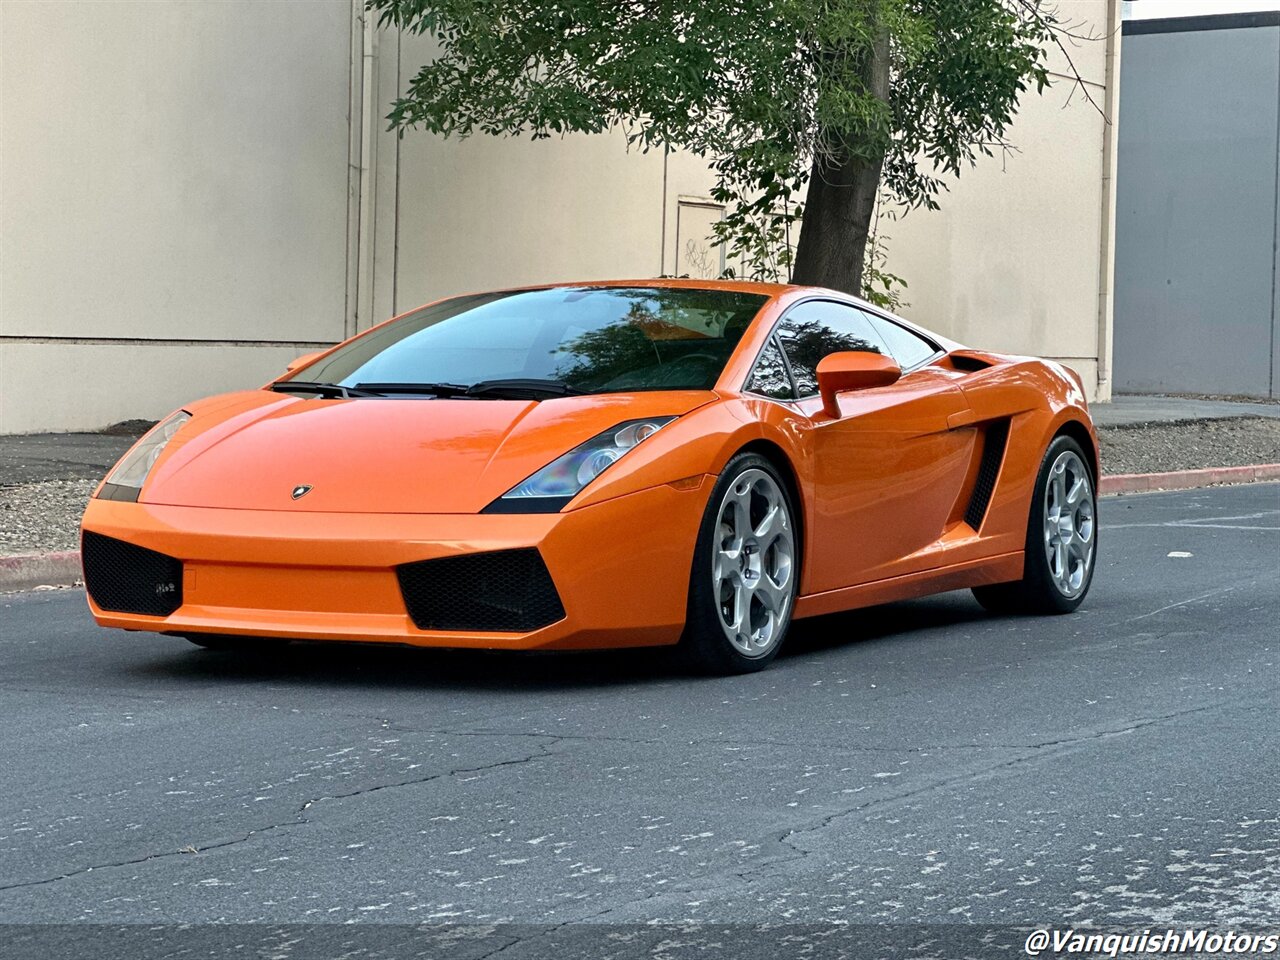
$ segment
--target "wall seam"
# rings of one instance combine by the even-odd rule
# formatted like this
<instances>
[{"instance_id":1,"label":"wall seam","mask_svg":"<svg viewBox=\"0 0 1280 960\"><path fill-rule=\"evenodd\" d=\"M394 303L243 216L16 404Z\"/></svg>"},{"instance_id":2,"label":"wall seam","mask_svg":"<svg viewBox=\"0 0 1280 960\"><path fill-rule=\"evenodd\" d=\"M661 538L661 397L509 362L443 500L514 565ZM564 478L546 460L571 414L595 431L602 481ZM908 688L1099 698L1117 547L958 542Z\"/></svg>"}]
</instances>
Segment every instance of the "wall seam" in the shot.
<instances>
[{"instance_id":1,"label":"wall seam","mask_svg":"<svg viewBox=\"0 0 1280 960\"><path fill-rule=\"evenodd\" d=\"M393 134L396 138L394 158L395 172L393 204L393 240L391 316L399 314L398 293L398 284L400 259L401 165L401 149L403 138L398 127ZM395 97L403 90L402 43L402 31L397 26L396 57L396 78Z\"/></svg>"},{"instance_id":2,"label":"wall seam","mask_svg":"<svg viewBox=\"0 0 1280 960\"><path fill-rule=\"evenodd\" d=\"M1276 41L1277 71L1277 94L1274 106L1276 110L1276 141L1273 156L1273 245L1271 291L1270 350L1268 368L1268 397L1276 398L1276 388L1275 377L1277 362L1276 348L1277 302L1277 260L1280 256L1280 27L1273 27L1274 37Z\"/></svg>"},{"instance_id":3,"label":"wall seam","mask_svg":"<svg viewBox=\"0 0 1280 960\"><path fill-rule=\"evenodd\" d=\"M665 276L665 259L669 197L668 170L670 147L664 145L662 177L661 225L660 248L660 268L657 276Z\"/></svg>"},{"instance_id":4,"label":"wall seam","mask_svg":"<svg viewBox=\"0 0 1280 960\"><path fill-rule=\"evenodd\" d=\"M362 196L361 184L360 153L362 146L363 104L363 34L364 14L361 0L351 0L348 47L348 94L347 117L348 128L347 179L347 208L345 230L346 281L345 286L342 337L350 337L355 331L358 306L360 205Z\"/></svg>"},{"instance_id":5,"label":"wall seam","mask_svg":"<svg viewBox=\"0 0 1280 960\"><path fill-rule=\"evenodd\" d=\"M355 315L355 332L371 327L376 299L375 280L378 206L377 187L378 138L374 129L373 106L377 99L379 71L379 43L377 25L373 22L371 12L366 9L362 21L361 68L362 72L360 138L360 196L357 250L357 293Z\"/></svg>"}]
</instances>

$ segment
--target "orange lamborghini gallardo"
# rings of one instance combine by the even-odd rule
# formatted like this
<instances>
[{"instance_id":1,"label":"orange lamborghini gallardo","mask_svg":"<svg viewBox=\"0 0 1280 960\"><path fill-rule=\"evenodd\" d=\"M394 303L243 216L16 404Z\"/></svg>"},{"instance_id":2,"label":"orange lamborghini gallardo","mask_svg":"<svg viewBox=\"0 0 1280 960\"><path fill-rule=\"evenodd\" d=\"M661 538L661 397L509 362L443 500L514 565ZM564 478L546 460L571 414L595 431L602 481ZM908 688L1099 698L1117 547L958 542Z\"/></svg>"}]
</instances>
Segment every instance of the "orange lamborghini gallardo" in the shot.
<instances>
[{"instance_id":1,"label":"orange lamborghini gallardo","mask_svg":"<svg viewBox=\"0 0 1280 960\"><path fill-rule=\"evenodd\" d=\"M202 646L240 649L301 639L520 650L556 650L678 644L701 668L722 672L759 670L778 653L793 619L966 587L991 610L1057 613L1076 609L1089 589L1095 563L1098 448L1080 379L1059 363L965 348L841 293L797 286L662 280L555 285L455 297L406 313L319 354L302 357L266 386L191 403L161 422L125 455L97 490L82 520L82 554L89 605L99 625L180 635Z\"/></svg>"}]
</instances>

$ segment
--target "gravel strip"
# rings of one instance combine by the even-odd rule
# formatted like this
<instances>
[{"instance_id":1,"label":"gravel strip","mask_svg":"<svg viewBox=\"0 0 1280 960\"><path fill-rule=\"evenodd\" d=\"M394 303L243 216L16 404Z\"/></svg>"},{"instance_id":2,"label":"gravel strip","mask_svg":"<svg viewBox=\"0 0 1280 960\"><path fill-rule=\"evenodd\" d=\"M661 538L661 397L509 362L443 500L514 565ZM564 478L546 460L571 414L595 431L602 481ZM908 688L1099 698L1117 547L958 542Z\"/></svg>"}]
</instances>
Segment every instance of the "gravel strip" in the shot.
<instances>
[{"instance_id":1,"label":"gravel strip","mask_svg":"<svg viewBox=\"0 0 1280 960\"><path fill-rule=\"evenodd\" d=\"M1272 418L1238 418L1110 427L1099 429L1102 452L1102 472L1106 475L1165 472L1212 467L1225 467L1280 462L1280 420Z\"/></svg>"},{"instance_id":2,"label":"gravel strip","mask_svg":"<svg viewBox=\"0 0 1280 960\"><path fill-rule=\"evenodd\" d=\"M1238 418L1100 428L1104 474L1149 473L1222 466L1234 466L1280 462L1280 419ZM72 550L78 548L78 526L86 502L98 480L75 477L0 485L0 555Z\"/></svg>"},{"instance_id":3,"label":"gravel strip","mask_svg":"<svg viewBox=\"0 0 1280 960\"><path fill-rule=\"evenodd\" d=\"M78 526L87 502L98 481L78 479L58 480L0 486L0 555L13 555L78 549Z\"/></svg>"}]
</instances>

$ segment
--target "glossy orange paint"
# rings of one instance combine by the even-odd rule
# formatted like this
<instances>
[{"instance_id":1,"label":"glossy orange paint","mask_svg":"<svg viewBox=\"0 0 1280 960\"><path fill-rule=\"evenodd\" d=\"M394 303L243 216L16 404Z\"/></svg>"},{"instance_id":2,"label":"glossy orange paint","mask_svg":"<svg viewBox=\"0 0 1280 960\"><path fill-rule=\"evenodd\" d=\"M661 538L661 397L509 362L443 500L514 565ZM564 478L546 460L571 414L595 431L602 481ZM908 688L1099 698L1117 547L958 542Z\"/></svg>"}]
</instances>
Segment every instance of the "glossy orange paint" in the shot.
<instances>
[{"instance_id":1,"label":"glossy orange paint","mask_svg":"<svg viewBox=\"0 0 1280 960\"><path fill-rule=\"evenodd\" d=\"M815 370L825 413L832 417L841 417L839 394L851 391L891 385L900 379L902 371L893 359L878 353L863 351L850 351L830 354L820 361Z\"/></svg>"},{"instance_id":2,"label":"glossy orange paint","mask_svg":"<svg viewBox=\"0 0 1280 960\"><path fill-rule=\"evenodd\" d=\"M286 365L286 373L290 373L300 369L313 363L321 356L328 351L316 351L295 358Z\"/></svg>"},{"instance_id":3,"label":"glossy orange paint","mask_svg":"<svg viewBox=\"0 0 1280 960\"><path fill-rule=\"evenodd\" d=\"M182 607L166 618L120 613L89 605L98 624L126 629L512 649L574 649L673 644L682 632L695 538L714 480L734 454L748 446L771 457L793 482L801 523L800 617L1020 577L1032 481L1048 443L1064 428L1080 435L1097 469L1097 444L1079 377L1054 362L975 351L929 333L942 350L931 361L888 382L785 403L743 390L758 353L787 309L812 297L857 303L843 294L810 288L731 282L631 280L589 286L719 287L768 297L712 390L628 393L522 401L315 399L250 389L185 406L192 416L157 459L136 503L92 499L82 528L176 556L184 562ZM394 574L399 563L530 545L539 549L557 586L567 615L555 624L526 634L419 631L408 617ZM551 460L621 421L651 416L677 417L594 480L558 514L486 514L480 510ZM981 435L994 422L1008 422L1009 438L999 478L979 530L963 520L977 477ZM289 497L298 484L312 485L304 499ZM304 362L286 374L306 380Z\"/></svg>"}]
</instances>

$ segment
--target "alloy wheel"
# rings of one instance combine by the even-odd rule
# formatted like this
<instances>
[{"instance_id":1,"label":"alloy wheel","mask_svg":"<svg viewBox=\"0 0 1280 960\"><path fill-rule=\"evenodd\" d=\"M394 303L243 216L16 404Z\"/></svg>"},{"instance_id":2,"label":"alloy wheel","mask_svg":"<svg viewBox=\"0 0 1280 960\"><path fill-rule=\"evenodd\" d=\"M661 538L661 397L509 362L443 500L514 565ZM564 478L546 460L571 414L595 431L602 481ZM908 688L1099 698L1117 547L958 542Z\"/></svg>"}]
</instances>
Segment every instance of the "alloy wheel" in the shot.
<instances>
[{"instance_id":1,"label":"alloy wheel","mask_svg":"<svg viewBox=\"0 0 1280 960\"><path fill-rule=\"evenodd\" d=\"M769 653L781 636L795 594L794 535L786 496L773 477L761 469L751 468L739 475L725 492L718 513L712 575L721 628L735 649L745 657L756 658Z\"/></svg>"},{"instance_id":2,"label":"alloy wheel","mask_svg":"<svg viewBox=\"0 0 1280 960\"><path fill-rule=\"evenodd\" d=\"M1090 473L1080 457L1068 449L1059 455L1047 475L1044 500L1044 543L1051 581L1062 595L1069 598L1079 594L1087 582L1095 550L1095 511Z\"/></svg>"}]
</instances>

